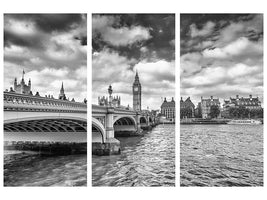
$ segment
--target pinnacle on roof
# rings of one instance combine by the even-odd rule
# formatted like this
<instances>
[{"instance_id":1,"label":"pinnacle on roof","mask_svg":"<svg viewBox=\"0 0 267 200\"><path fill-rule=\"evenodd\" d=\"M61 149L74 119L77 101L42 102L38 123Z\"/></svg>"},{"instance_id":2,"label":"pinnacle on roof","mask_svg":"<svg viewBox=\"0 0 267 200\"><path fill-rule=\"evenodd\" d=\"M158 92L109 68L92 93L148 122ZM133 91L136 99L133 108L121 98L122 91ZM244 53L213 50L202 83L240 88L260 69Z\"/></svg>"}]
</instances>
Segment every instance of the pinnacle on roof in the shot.
<instances>
[{"instance_id":1,"label":"pinnacle on roof","mask_svg":"<svg viewBox=\"0 0 267 200\"><path fill-rule=\"evenodd\" d=\"M64 93L64 91L63 80L62 83L61 90L60 91Z\"/></svg>"},{"instance_id":2,"label":"pinnacle on roof","mask_svg":"<svg viewBox=\"0 0 267 200\"><path fill-rule=\"evenodd\" d=\"M136 79L138 79L139 81L138 71L136 70L135 80Z\"/></svg>"}]
</instances>

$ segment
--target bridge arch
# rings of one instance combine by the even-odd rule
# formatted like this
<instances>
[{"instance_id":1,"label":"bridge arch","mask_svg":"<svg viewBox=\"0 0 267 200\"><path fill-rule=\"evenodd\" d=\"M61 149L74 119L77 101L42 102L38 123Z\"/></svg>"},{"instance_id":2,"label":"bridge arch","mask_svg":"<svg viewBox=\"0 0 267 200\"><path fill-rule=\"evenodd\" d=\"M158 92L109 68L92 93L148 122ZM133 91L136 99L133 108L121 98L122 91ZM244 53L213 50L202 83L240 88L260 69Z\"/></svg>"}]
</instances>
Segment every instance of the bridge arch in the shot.
<instances>
[{"instance_id":1,"label":"bridge arch","mask_svg":"<svg viewBox=\"0 0 267 200\"><path fill-rule=\"evenodd\" d=\"M136 126L137 123L136 122L135 118L132 116L118 116L114 119L113 124L114 125L132 125Z\"/></svg>"},{"instance_id":2,"label":"bridge arch","mask_svg":"<svg viewBox=\"0 0 267 200\"><path fill-rule=\"evenodd\" d=\"M31 118L31 119L20 120L15 122L11 121L7 122L9 123L4 123L4 131L7 132L71 132L75 133L80 132L87 132L87 122L82 120L77 120L77 118L67 119L69 118L58 118L50 119L52 118L42 119L44 118L39 119L35 118Z\"/></svg>"},{"instance_id":3,"label":"bridge arch","mask_svg":"<svg viewBox=\"0 0 267 200\"><path fill-rule=\"evenodd\" d=\"M86 120L68 119L63 117L61 118L53 118L55 119L47 118L48 119L40 118L41 119L33 118L28 118L23 120L15 121L11 120L5 121L4 126L4 142L15 142L19 141L26 142L56 142L87 143L87 124Z\"/></svg>"},{"instance_id":4,"label":"bridge arch","mask_svg":"<svg viewBox=\"0 0 267 200\"><path fill-rule=\"evenodd\" d=\"M98 142L105 143L105 132L106 132L104 127L102 123L98 120L96 118L92 117L92 142Z\"/></svg>"},{"instance_id":5,"label":"bridge arch","mask_svg":"<svg viewBox=\"0 0 267 200\"><path fill-rule=\"evenodd\" d=\"M150 123L152 123L152 119L149 115L149 119L148 117Z\"/></svg>"},{"instance_id":6,"label":"bridge arch","mask_svg":"<svg viewBox=\"0 0 267 200\"><path fill-rule=\"evenodd\" d=\"M143 116L141 116L140 119L140 124L142 124L147 123L147 119Z\"/></svg>"},{"instance_id":7,"label":"bridge arch","mask_svg":"<svg viewBox=\"0 0 267 200\"><path fill-rule=\"evenodd\" d=\"M135 118L132 116L117 116L113 121L114 132L115 136L118 136L118 134L123 136L124 135L127 133L134 132L136 132L137 128L137 124Z\"/></svg>"}]
</instances>

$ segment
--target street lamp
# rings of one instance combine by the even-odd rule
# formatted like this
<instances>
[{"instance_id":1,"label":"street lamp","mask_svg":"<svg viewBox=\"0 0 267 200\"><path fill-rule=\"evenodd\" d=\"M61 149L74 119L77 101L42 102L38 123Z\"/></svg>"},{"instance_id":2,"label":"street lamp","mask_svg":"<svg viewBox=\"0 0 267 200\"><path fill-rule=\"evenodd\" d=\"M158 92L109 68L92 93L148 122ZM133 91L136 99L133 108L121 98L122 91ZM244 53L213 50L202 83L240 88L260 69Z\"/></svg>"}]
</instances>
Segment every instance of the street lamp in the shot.
<instances>
[{"instance_id":1,"label":"street lamp","mask_svg":"<svg viewBox=\"0 0 267 200\"><path fill-rule=\"evenodd\" d=\"M113 91L112 88L112 87L110 84L108 89L109 97L109 106L111 106L112 99L112 95L111 97Z\"/></svg>"}]
</instances>

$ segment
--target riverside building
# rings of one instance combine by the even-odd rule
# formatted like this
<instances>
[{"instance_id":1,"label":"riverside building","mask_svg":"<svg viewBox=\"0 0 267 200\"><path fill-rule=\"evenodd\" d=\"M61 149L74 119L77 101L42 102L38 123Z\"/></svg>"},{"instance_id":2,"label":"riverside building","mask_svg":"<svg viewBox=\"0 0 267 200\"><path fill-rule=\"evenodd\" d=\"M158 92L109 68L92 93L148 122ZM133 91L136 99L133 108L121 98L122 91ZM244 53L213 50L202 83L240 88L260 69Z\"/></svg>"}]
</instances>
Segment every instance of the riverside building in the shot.
<instances>
[{"instance_id":1,"label":"riverside building","mask_svg":"<svg viewBox=\"0 0 267 200\"><path fill-rule=\"evenodd\" d=\"M173 97L172 96L172 100L168 102L166 99L166 98L165 96L164 101L161 106L161 115L165 116L167 120L172 121L170 122L175 122L175 102Z\"/></svg>"},{"instance_id":2,"label":"riverside building","mask_svg":"<svg viewBox=\"0 0 267 200\"><path fill-rule=\"evenodd\" d=\"M218 106L219 109L220 107L220 103L219 98L213 98L213 96L209 97L211 98L205 99L202 97L201 98L200 107L202 118L210 118L211 108L211 106Z\"/></svg>"},{"instance_id":3,"label":"riverside building","mask_svg":"<svg viewBox=\"0 0 267 200\"><path fill-rule=\"evenodd\" d=\"M189 96L184 102L181 96L180 105L180 109L185 111L187 112L182 112L182 116L180 117L185 118L193 118L194 116L195 109L195 105L192 102Z\"/></svg>"}]
</instances>

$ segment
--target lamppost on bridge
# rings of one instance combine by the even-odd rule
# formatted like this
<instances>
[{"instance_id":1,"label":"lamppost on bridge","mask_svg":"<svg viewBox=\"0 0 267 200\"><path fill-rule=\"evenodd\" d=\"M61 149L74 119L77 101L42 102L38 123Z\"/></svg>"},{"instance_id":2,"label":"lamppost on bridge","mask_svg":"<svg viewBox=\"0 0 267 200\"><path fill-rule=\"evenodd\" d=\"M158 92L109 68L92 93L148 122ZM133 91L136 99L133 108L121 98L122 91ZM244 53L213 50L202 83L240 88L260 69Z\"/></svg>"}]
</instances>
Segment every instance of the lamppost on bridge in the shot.
<instances>
[{"instance_id":1,"label":"lamppost on bridge","mask_svg":"<svg viewBox=\"0 0 267 200\"><path fill-rule=\"evenodd\" d=\"M113 93L112 87L110 84L108 89L109 97L109 106L111 106L112 102L112 91Z\"/></svg>"}]
</instances>

